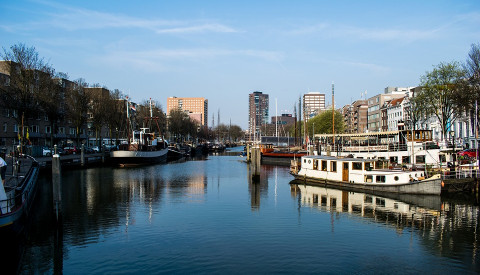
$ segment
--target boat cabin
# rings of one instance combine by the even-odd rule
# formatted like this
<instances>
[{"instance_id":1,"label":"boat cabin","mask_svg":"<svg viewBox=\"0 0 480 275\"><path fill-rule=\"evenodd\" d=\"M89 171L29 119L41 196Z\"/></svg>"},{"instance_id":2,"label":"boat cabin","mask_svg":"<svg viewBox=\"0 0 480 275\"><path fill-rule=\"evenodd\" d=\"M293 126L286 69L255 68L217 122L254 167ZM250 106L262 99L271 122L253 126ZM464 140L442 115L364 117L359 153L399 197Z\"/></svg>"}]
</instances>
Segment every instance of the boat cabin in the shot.
<instances>
[{"instance_id":1,"label":"boat cabin","mask_svg":"<svg viewBox=\"0 0 480 275\"><path fill-rule=\"evenodd\" d=\"M386 169L388 168L383 161L377 161L369 159L349 158L342 158L327 156L305 156L301 158L301 167L298 175L313 179L322 180L353 183L389 184L404 183L421 180L425 178L425 173L422 171L406 171L399 169Z\"/></svg>"}]
</instances>

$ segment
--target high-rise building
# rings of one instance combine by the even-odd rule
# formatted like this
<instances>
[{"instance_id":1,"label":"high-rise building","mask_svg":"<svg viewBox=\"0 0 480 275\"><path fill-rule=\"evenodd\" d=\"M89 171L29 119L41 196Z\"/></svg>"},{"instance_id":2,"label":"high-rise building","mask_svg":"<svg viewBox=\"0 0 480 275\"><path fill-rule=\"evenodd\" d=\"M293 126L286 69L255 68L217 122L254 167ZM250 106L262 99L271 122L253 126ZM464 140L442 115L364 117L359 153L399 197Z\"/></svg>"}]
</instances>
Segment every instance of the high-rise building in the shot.
<instances>
[{"instance_id":1,"label":"high-rise building","mask_svg":"<svg viewBox=\"0 0 480 275\"><path fill-rule=\"evenodd\" d=\"M269 114L269 98L268 94L264 94L258 91L249 94L249 123L248 121L249 129L248 127L249 133L258 133L262 125L268 124Z\"/></svg>"},{"instance_id":2,"label":"high-rise building","mask_svg":"<svg viewBox=\"0 0 480 275\"><path fill-rule=\"evenodd\" d=\"M303 95L303 110L305 118L306 121L310 120L309 119L314 117L320 113L320 111L325 110L325 94L324 94L317 92L310 92L308 93Z\"/></svg>"},{"instance_id":3,"label":"high-rise building","mask_svg":"<svg viewBox=\"0 0 480 275\"><path fill-rule=\"evenodd\" d=\"M170 111L176 109L183 111L189 114L192 119L198 121L200 125L204 126L208 126L208 100L202 97L197 98L189 97L179 98L181 97L169 97L167 100L167 115L169 115Z\"/></svg>"}]
</instances>

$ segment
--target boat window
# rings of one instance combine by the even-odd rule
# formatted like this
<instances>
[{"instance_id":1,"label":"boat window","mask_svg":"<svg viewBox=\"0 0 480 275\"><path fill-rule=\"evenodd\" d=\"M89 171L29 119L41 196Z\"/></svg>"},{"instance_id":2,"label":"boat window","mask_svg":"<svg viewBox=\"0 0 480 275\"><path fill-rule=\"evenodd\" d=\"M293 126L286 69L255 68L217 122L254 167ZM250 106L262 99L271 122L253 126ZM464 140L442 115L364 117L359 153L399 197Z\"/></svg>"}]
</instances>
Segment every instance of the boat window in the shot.
<instances>
[{"instance_id":1,"label":"boat window","mask_svg":"<svg viewBox=\"0 0 480 275\"><path fill-rule=\"evenodd\" d=\"M373 176L371 175L366 175L365 178L365 182L369 183L373 182Z\"/></svg>"},{"instance_id":2,"label":"boat window","mask_svg":"<svg viewBox=\"0 0 480 275\"><path fill-rule=\"evenodd\" d=\"M446 162L446 156L442 154L439 154L439 161L442 162Z\"/></svg>"},{"instance_id":3,"label":"boat window","mask_svg":"<svg viewBox=\"0 0 480 275\"><path fill-rule=\"evenodd\" d=\"M321 165L322 163L322 168L321 166L322 171L327 171L327 161L326 160L322 160Z\"/></svg>"},{"instance_id":4,"label":"boat window","mask_svg":"<svg viewBox=\"0 0 480 275\"><path fill-rule=\"evenodd\" d=\"M331 166L331 171L333 172L337 172L337 163L336 161L332 161L330 162Z\"/></svg>"},{"instance_id":5,"label":"boat window","mask_svg":"<svg viewBox=\"0 0 480 275\"><path fill-rule=\"evenodd\" d=\"M304 163L306 163L306 159L304 159Z\"/></svg>"},{"instance_id":6,"label":"boat window","mask_svg":"<svg viewBox=\"0 0 480 275\"><path fill-rule=\"evenodd\" d=\"M312 200L314 204L318 204L318 194L313 194L313 196Z\"/></svg>"},{"instance_id":7,"label":"boat window","mask_svg":"<svg viewBox=\"0 0 480 275\"><path fill-rule=\"evenodd\" d=\"M371 171L373 168L373 163L369 162L365 162L364 165L365 165L364 169L367 171Z\"/></svg>"},{"instance_id":8,"label":"boat window","mask_svg":"<svg viewBox=\"0 0 480 275\"><path fill-rule=\"evenodd\" d=\"M395 181L398 181L399 179L398 175L397 177L396 175L394 178Z\"/></svg>"},{"instance_id":9,"label":"boat window","mask_svg":"<svg viewBox=\"0 0 480 275\"><path fill-rule=\"evenodd\" d=\"M416 160L416 163L425 163L425 155L419 155L415 156Z\"/></svg>"},{"instance_id":10,"label":"boat window","mask_svg":"<svg viewBox=\"0 0 480 275\"><path fill-rule=\"evenodd\" d=\"M362 162L353 162L352 165L352 169L355 170L362 170Z\"/></svg>"},{"instance_id":11,"label":"boat window","mask_svg":"<svg viewBox=\"0 0 480 275\"><path fill-rule=\"evenodd\" d=\"M376 178L376 182L379 183L383 183L387 180L385 180L385 176L379 175L377 175Z\"/></svg>"},{"instance_id":12,"label":"boat window","mask_svg":"<svg viewBox=\"0 0 480 275\"><path fill-rule=\"evenodd\" d=\"M311 160L308 160L308 164L311 164Z\"/></svg>"},{"instance_id":13,"label":"boat window","mask_svg":"<svg viewBox=\"0 0 480 275\"><path fill-rule=\"evenodd\" d=\"M314 160L313 170L314 169L315 171L318 167L318 160Z\"/></svg>"}]
</instances>

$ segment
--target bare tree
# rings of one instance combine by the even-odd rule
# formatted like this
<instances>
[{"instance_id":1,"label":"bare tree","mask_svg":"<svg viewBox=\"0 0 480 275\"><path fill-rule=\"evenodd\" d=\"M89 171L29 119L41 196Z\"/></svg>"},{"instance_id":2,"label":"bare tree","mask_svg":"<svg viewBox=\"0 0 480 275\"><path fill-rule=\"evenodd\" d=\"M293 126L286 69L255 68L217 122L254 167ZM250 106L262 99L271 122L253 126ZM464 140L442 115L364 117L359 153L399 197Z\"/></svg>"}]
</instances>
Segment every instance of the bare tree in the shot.
<instances>
[{"instance_id":1,"label":"bare tree","mask_svg":"<svg viewBox=\"0 0 480 275\"><path fill-rule=\"evenodd\" d=\"M87 121L87 116L88 106L90 99L88 95L85 90L88 86L84 79L81 78L74 81L74 84L70 86L66 89L65 100L67 112L67 116L72 122L72 123L76 129L77 145L78 143L78 136L81 128L85 126Z\"/></svg>"},{"instance_id":2,"label":"bare tree","mask_svg":"<svg viewBox=\"0 0 480 275\"><path fill-rule=\"evenodd\" d=\"M17 121L18 125L28 126L26 118L32 117L37 114L41 109L39 95L43 90L46 94L52 87L51 77L52 79L54 72L52 67L40 57L38 53L34 47L29 47L21 43L11 46L9 50L3 48L2 58L6 61L2 64L7 67L2 69L8 73L10 80L9 85L3 88L0 94L2 103L5 108L13 110L17 113L14 116ZM23 129L19 132L24 136Z\"/></svg>"}]
</instances>

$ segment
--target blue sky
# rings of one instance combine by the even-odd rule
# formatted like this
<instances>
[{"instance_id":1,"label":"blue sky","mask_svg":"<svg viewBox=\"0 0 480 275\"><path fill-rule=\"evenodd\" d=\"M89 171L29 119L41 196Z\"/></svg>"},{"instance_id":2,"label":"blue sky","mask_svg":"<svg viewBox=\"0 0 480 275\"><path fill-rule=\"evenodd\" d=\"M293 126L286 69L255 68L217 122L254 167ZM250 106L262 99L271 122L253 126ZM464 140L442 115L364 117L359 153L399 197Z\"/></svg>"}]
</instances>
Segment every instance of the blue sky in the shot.
<instances>
[{"instance_id":1,"label":"blue sky","mask_svg":"<svg viewBox=\"0 0 480 275\"><path fill-rule=\"evenodd\" d=\"M214 113L216 125L218 109L222 124L231 122L246 129L248 122L248 94L254 91L261 91L270 95L270 116L275 115L275 98L278 102L278 113L291 112L299 97L309 91L326 93L327 103L331 104L331 83L335 81L335 106L340 107L360 98L362 92L367 91L367 98L383 92L386 86L418 86L421 76L441 62L465 61L472 43L480 43L480 4L479 0L467 1L92 1L77 1L0 1L0 46L7 48L19 42L33 47L59 71L68 73L72 80L82 77L89 83L98 83L112 89L119 89L138 102L151 98L160 101L165 111L167 97L206 97L209 101L209 126Z\"/></svg>"}]
</instances>

